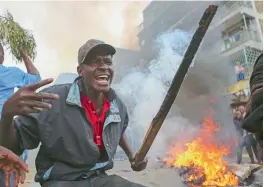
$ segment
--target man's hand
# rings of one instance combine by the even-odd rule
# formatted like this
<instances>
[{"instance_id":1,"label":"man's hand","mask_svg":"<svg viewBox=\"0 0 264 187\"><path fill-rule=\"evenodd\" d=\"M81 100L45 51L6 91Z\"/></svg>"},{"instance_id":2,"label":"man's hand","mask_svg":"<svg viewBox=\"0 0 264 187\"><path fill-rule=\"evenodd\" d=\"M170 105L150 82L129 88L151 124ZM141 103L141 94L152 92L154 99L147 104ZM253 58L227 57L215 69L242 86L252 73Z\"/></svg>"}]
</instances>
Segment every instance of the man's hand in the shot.
<instances>
[{"instance_id":1,"label":"man's hand","mask_svg":"<svg viewBox=\"0 0 264 187\"><path fill-rule=\"evenodd\" d=\"M25 51L21 49L20 51L20 55L23 57L25 57L26 56L27 58L27 54L26 51Z\"/></svg>"},{"instance_id":2,"label":"man's hand","mask_svg":"<svg viewBox=\"0 0 264 187\"><path fill-rule=\"evenodd\" d=\"M129 160L131 164L131 168L135 171L141 171L145 169L147 165L148 160L146 158L142 161L136 161L135 156L136 155L134 155L130 157Z\"/></svg>"},{"instance_id":3,"label":"man's hand","mask_svg":"<svg viewBox=\"0 0 264 187\"><path fill-rule=\"evenodd\" d=\"M12 152L9 150L1 146L0 147L0 169L3 169L5 176L5 187L9 187L10 176L11 172L14 172L15 178L15 187L17 187L19 182L23 184L25 179L25 173L29 171L27 165L17 156Z\"/></svg>"},{"instance_id":4,"label":"man's hand","mask_svg":"<svg viewBox=\"0 0 264 187\"><path fill-rule=\"evenodd\" d=\"M47 93L41 92L36 92L36 90L44 86L53 82L53 79L48 79L41 81L38 83L27 86L24 87L20 89L11 97L6 101L3 107L2 117L3 116L9 116L13 117L16 115L23 115L31 113L36 113L41 111L44 109L49 109L52 107L50 103L43 102L43 99L57 99L60 97L56 94Z\"/></svg>"}]
</instances>

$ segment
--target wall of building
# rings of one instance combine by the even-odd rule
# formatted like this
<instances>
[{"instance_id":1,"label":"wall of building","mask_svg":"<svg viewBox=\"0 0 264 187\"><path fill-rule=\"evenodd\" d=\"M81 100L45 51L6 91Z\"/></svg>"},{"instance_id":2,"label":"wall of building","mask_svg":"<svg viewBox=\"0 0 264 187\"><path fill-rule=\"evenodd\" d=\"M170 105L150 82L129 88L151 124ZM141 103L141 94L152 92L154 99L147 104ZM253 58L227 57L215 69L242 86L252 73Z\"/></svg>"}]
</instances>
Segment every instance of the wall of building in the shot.
<instances>
[{"instance_id":1,"label":"wall of building","mask_svg":"<svg viewBox=\"0 0 264 187\"><path fill-rule=\"evenodd\" d=\"M261 0L262 1L256 0L254 2L258 13L263 14L263 1Z\"/></svg>"},{"instance_id":2,"label":"wall of building","mask_svg":"<svg viewBox=\"0 0 264 187\"><path fill-rule=\"evenodd\" d=\"M261 18L259 18L259 21L262 33L263 33L263 0L259 1L255 0L254 2L256 7L257 12L260 14Z\"/></svg>"},{"instance_id":3,"label":"wall of building","mask_svg":"<svg viewBox=\"0 0 264 187\"><path fill-rule=\"evenodd\" d=\"M263 33L263 0L259 1L260 0L254 0L255 5L257 13L258 12L259 13L258 18L259 24L261 29L262 35Z\"/></svg>"},{"instance_id":4,"label":"wall of building","mask_svg":"<svg viewBox=\"0 0 264 187\"><path fill-rule=\"evenodd\" d=\"M143 19L144 17L143 26L143 30L138 34L139 40L140 49L141 57L142 58L148 61L152 60L155 56L156 52L154 48L155 42L158 36L165 32L173 31L175 29L179 29L187 31L194 30L197 26L202 15L205 9L209 4L213 3L208 1L203 2L199 1L171 1L173 2L165 1L159 2L154 0L143 12Z\"/></svg>"}]
</instances>

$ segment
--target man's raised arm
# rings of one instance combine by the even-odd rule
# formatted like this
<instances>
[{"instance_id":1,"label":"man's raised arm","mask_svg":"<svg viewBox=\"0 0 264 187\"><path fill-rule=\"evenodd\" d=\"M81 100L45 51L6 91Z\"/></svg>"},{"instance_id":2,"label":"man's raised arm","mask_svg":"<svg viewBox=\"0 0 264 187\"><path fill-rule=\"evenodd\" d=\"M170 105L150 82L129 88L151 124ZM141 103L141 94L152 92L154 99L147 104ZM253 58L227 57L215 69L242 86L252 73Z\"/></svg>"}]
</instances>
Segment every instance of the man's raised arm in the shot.
<instances>
[{"instance_id":1,"label":"man's raised arm","mask_svg":"<svg viewBox=\"0 0 264 187\"><path fill-rule=\"evenodd\" d=\"M34 65L33 63L27 55L22 51L21 50L21 54L23 58L23 60L24 62L28 73L34 75L39 75L39 71L37 69Z\"/></svg>"},{"instance_id":2,"label":"man's raised arm","mask_svg":"<svg viewBox=\"0 0 264 187\"><path fill-rule=\"evenodd\" d=\"M3 107L1 120L0 123L0 144L14 151L19 151L20 143L17 136L15 131L14 122L13 118L17 115L27 115L31 113L38 113L45 109L50 109L52 106L48 103L42 101L45 99L53 100L58 99L58 95L56 94L40 92L36 92L36 90L46 85L51 83L54 79L47 79L38 83L27 86L20 89L11 97L6 101Z\"/></svg>"}]
</instances>

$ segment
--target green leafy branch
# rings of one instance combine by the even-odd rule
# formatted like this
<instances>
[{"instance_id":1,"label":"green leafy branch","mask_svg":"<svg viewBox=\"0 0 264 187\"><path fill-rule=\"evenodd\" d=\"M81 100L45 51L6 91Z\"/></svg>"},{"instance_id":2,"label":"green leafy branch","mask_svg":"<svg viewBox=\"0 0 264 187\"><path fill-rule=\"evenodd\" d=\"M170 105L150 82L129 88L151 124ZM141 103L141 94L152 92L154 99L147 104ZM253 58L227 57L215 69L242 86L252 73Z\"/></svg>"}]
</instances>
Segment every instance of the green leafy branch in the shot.
<instances>
[{"instance_id":1,"label":"green leafy branch","mask_svg":"<svg viewBox=\"0 0 264 187\"><path fill-rule=\"evenodd\" d=\"M21 51L25 52L30 58L34 60L36 56L37 52L36 51L36 43L34 38L32 34L27 30L22 28L18 23L14 21L12 14L7 11L5 15L4 16L0 16L0 42L1 42L3 46L7 47L8 51L9 49L14 58L16 58L18 62L22 62L23 57L22 59Z\"/></svg>"}]
</instances>

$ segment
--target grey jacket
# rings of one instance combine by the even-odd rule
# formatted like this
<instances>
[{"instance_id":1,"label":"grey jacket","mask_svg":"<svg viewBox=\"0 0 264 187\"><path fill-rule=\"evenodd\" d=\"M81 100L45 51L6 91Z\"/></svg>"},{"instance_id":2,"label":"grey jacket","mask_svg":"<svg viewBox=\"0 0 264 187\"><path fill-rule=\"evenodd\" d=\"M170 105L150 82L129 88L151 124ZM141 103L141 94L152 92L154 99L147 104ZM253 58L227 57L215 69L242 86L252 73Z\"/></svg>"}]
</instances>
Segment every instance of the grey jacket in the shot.
<instances>
[{"instance_id":1,"label":"grey jacket","mask_svg":"<svg viewBox=\"0 0 264 187\"><path fill-rule=\"evenodd\" d=\"M128 124L128 118L127 111L125 106L112 89L106 95L110 103L110 108L106 116L103 131L103 141L106 152L106 160L102 161L99 159L100 155L99 149L93 140L93 130L80 101L80 92L83 88L81 79L76 79L74 83L70 84L56 85L43 90L45 92L55 93L59 95L59 100L49 100L45 102L52 103L52 109L44 111L38 114L32 114L24 116L20 116L15 119L15 126L18 138L21 142L20 147L20 153L25 149L33 149L38 147L39 143L41 144L36 160L36 165L37 173L35 179L38 182L43 183L48 180L74 180L81 175L93 170L100 168L109 169L113 168L113 159L121 137L125 130Z\"/></svg>"}]
</instances>

